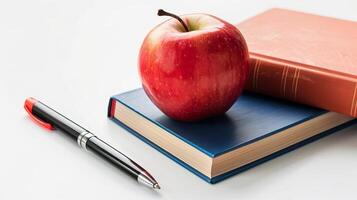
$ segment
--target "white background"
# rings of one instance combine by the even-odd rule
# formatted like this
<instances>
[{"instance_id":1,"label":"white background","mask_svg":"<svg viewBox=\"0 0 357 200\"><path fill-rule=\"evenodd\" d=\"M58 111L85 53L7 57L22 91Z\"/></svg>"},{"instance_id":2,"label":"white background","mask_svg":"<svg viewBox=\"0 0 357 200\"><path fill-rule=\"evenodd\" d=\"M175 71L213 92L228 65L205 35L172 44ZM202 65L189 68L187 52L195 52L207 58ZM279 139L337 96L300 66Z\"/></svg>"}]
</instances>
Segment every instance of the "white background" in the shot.
<instances>
[{"instance_id":1,"label":"white background","mask_svg":"<svg viewBox=\"0 0 357 200\"><path fill-rule=\"evenodd\" d=\"M271 7L281 7L357 21L357 6L356 1L253 1L139 1L48 0L0 0L0 7L0 144L0 199L87 199L263 199L356 199L357 161L357 125L344 130L245 172L214 185L210 185L133 136L106 118L106 113L108 98L114 94L136 88L140 86L137 70L137 54L142 41L148 31L166 18L156 16L156 9L163 8L180 14L196 12L204 12L218 16L232 23L236 23ZM120 171L90 154L85 153L71 141L58 132L49 132L35 125L29 118L23 108L23 102L27 96L36 97L90 130L140 163L154 175L162 186L162 191L154 191L139 185Z\"/></svg>"}]
</instances>

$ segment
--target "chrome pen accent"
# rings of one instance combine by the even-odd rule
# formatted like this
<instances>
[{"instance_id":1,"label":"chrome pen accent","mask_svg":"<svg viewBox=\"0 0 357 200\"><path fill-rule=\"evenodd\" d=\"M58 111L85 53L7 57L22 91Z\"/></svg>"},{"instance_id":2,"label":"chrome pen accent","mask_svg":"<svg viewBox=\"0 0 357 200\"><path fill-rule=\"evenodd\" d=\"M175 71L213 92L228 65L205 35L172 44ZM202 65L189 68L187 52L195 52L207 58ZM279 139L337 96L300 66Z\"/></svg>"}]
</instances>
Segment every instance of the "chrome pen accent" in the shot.
<instances>
[{"instance_id":1,"label":"chrome pen accent","mask_svg":"<svg viewBox=\"0 0 357 200\"><path fill-rule=\"evenodd\" d=\"M91 133L87 131L82 132L78 137L77 140L78 145L82 148L86 150L87 150L86 144L88 140L92 137L97 137L95 136Z\"/></svg>"},{"instance_id":2,"label":"chrome pen accent","mask_svg":"<svg viewBox=\"0 0 357 200\"><path fill-rule=\"evenodd\" d=\"M160 187L157 182L149 177L142 174L140 174L137 179L138 182L145 185L149 187L151 187L155 189L160 189Z\"/></svg>"}]
</instances>

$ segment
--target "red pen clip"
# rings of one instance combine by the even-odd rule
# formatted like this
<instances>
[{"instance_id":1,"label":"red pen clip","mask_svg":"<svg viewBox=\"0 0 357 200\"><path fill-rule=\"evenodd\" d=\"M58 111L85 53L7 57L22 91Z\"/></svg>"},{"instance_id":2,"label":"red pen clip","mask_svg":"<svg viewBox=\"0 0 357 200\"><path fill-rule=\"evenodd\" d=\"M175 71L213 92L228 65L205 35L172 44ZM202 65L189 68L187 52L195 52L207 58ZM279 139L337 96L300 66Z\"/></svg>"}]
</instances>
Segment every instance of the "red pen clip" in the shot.
<instances>
[{"instance_id":1,"label":"red pen clip","mask_svg":"<svg viewBox=\"0 0 357 200\"><path fill-rule=\"evenodd\" d=\"M33 115L32 110L33 107L36 102L38 102L37 100L31 97L25 100L24 107L27 112L32 120L38 124L39 125L46 129L50 130L54 130L54 127L49 123L45 122L41 120L35 116Z\"/></svg>"}]
</instances>

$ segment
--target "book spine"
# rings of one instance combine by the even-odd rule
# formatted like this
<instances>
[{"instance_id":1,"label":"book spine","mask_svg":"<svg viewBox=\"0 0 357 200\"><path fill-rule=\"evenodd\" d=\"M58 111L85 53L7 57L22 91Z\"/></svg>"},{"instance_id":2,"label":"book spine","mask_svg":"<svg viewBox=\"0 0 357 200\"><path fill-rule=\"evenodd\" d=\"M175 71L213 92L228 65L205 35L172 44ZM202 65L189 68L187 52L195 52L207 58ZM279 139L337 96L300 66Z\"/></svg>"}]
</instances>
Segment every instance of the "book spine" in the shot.
<instances>
[{"instance_id":1,"label":"book spine","mask_svg":"<svg viewBox=\"0 0 357 200\"><path fill-rule=\"evenodd\" d=\"M352 116L357 118L357 83L356 78L349 77L304 66L298 64L281 61L263 57L258 55L251 55L250 60L250 70L249 77L247 81L245 89L251 91L271 96L277 97L304 104Z\"/></svg>"}]
</instances>

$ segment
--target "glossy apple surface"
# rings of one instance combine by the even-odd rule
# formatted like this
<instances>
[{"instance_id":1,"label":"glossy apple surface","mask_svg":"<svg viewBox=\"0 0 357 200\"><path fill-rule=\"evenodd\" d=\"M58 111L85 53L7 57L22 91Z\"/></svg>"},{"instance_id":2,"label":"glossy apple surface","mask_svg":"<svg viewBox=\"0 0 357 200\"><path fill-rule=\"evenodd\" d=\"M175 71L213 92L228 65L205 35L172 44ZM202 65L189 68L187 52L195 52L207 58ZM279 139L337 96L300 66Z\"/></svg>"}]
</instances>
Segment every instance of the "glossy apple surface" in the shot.
<instances>
[{"instance_id":1,"label":"glossy apple surface","mask_svg":"<svg viewBox=\"0 0 357 200\"><path fill-rule=\"evenodd\" d=\"M142 45L139 56L139 71L143 87L146 93L153 103L165 114L174 119L182 121L195 121L225 113L233 104L242 92L248 73L248 62L249 57L246 43L242 35L236 27L216 17L205 14L192 14L180 16L189 28L189 32L186 32L180 22L174 19L170 19L155 27L146 37Z\"/></svg>"}]
</instances>

